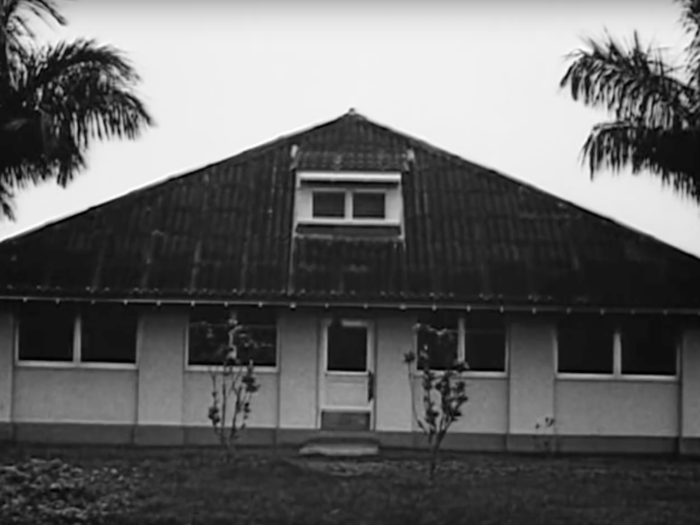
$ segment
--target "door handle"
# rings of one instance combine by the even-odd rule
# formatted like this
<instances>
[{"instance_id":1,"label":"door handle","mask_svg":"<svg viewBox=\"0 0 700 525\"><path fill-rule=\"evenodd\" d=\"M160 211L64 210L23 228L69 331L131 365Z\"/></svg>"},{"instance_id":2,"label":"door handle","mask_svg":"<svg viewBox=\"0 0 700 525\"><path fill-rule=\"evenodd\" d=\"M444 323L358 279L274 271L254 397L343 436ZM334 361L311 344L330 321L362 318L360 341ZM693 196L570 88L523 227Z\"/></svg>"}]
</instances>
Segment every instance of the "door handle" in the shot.
<instances>
[{"instance_id":1,"label":"door handle","mask_svg":"<svg viewBox=\"0 0 700 525\"><path fill-rule=\"evenodd\" d=\"M374 392L375 388L374 379L374 375L372 371L368 371L368 402L371 402L374 398Z\"/></svg>"}]
</instances>

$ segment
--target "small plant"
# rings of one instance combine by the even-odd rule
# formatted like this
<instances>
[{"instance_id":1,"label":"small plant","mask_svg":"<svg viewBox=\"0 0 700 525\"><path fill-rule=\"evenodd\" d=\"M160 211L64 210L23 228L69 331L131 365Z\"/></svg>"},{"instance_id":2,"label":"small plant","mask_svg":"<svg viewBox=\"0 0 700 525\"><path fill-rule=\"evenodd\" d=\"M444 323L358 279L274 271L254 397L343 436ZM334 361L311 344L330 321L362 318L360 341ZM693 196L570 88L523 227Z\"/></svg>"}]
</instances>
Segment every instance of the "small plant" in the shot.
<instances>
[{"instance_id":1,"label":"small plant","mask_svg":"<svg viewBox=\"0 0 700 525\"><path fill-rule=\"evenodd\" d=\"M462 375L469 368L465 362L457 360L443 370L435 371L431 365L431 352L435 352L445 345L453 346L453 334L446 330L438 330L428 325L418 324L415 328L418 333L422 331L429 333L435 345L421 344L416 352L410 351L403 356L408 369L408 377L411 387L413 413L419 427L427 437L429 453L429 480L433 482L437 466L440 447L451 425L462 416L462 407L468 400L465 381ZM414 363L417 369L422 372L421 382L422 392L422 408L420 415L415 405L416 396L414 390L414 383L412 375Z\"/></svg>"},{"instance_id":2,"label":"small plant","mask_svg":"<svg viewBox=\"0 0 700 525\"><path fill-rule=\"evenodd\" d=\"M233 456L237 440L245 429L251 412L252 397L260 388L255 376L253 359L249 357L259 346L243 324L239 324L234 313L227 322L228 341L218 349L217 353L221 356L221 366L209 369L212 382L212 401L208 411L208 417L219 442L225 452L227 462ZM213 337L213 331L209 331L209 338ZM248 356L247 362L243 359Z\"/></svg>"},{"instance_id":3,"label":"small plant","mask_svg":"<svg viewBox=\"0 0 700 525\"><path fill-rule=\"evenodd\" d=\"M536 434L535 437L535 448L547 454L552 454L555 450L555 441L556 437L553 432L555 422L555 418L550 416L546 416L535 423Z\"/></svg>"}]
</instances>

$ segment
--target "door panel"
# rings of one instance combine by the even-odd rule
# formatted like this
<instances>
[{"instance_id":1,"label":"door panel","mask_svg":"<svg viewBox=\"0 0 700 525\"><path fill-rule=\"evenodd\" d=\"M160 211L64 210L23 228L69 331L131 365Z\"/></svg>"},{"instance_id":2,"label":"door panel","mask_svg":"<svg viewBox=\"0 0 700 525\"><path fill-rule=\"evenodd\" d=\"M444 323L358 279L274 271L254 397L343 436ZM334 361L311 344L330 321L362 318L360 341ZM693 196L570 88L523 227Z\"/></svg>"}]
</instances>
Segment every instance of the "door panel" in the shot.
<instances>
[{"instance_id":1,"label":"door panel","mask_svg":"<svg viewBox=\"0 0 700 525\"><path fill-rule=\"evenodd\" d=\"M319 384L320 418L319 425L323 428L333 428L337 426L334 422L343 421L341 427L354 426L356 430L369 430L373 422L373 387L371 383L374 378L372 371L374 362L372 328L368 321L338 320L332 323L328 320L323 326L323 343L321 351L322 364Z\"/></svg>"}]
</instances>

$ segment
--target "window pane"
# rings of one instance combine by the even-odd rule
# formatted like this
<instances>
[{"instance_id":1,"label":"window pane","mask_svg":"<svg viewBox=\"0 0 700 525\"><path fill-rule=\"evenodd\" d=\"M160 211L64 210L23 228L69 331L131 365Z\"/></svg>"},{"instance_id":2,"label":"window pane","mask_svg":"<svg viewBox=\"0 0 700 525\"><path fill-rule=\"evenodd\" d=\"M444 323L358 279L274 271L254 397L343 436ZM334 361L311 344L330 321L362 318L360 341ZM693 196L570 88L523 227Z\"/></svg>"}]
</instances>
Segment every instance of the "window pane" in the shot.
<instances>
[{"instance_id":1,"label":"window pane","mask_svg":"<svg viewBox=\"0 0 700 525\"><path fill-rule=\"evenodd\" d=\"M385 195L382 193L375 193L357 192L353 194L353 218L372 218L381 219L385 218Z\"/></svg>"},{"instance_id":2,"label":"window pane","mask_svg":"<svg viewBox=\"0 0 700 525\"><path fill-rule=\"evenodd\" d=\"M443 370L453 365L458 358L458 316L452 312L435 312L431 314L421 316L418 321L419 325L417 334L418 368L422 369L425 365L420 355L421 350L427 351L430 369Z\"/></svg>"},{"instance_id":3,"label":"window pane","mask_svg":"<svg viewBox=\"0 0 700 525\"><path fill-rule=\"evenodd\" d=\"M276 311L270 308L244 307L233 309L214 306L194 307L190 314L188 360L189 365L221 365L229 351L229 331L237 321L242 327L234 341L237 345L237 356L244 364L252 359L256 366L276 366L277 333L276 326Z\"/></svg>"},{"instance_id":4,"label":"window pane","mask_svg":"<svg viewBox=\"0 0 700 525\"><path fill-rule=\"evenodd\" d=\"M338 324L331 324L328 329L327 371L342 371L363 372L367 371L367 331L366 327L345 326Z\"/></svg>"},{"instance_id":5,"label":"window pane","mask_svg":"<svg viewBox=\"0 0 700 525\"><path fill-rule=\"evenodd\" d=\"M239 357L245 364L252 359L256 366L267 366L272 367L276 366L277 346L277 311L273 308L248 307L237 309L238 320L245 328L245 334L252 340L253 344L249 346L242 346L239 350Z\"/></svg>"},{"instance_id":6,"label":"window pane","mask_svg":"<svg viewBox=\"0 0 700 525\"><path fill-rule=\"evenodd\" d=\"M558 328L558 371L568 373L597 374L613 374L614 329L611 323L606 319L602 319L598 316L577 316L568 318L560 322Z\"/></svg>"},{"instance_id":7,"label":"window pane","mask_svg":"<svg viewBox=\"0 0 700 525\"><path fill-rule=\"evenodd\" d=\"M465 320L465 360L470 370L475 371L501 372L505 371L506 351L506 332L504 319L502 315L497 313L475 313L467 316Z\"/></svg>"},{"instance_id":8,"label":"window pane","mask_svg":"<svg viewBox=\"0 0 700 525\"><path fill-rule=\"evenodd\" d=\"M344 218L345 214L345 192L314 192L312 198L312 211L313 217L326 218Z\"/></svg>"},{"instance_id":9,"label":"window pane","mask_svg":"<svg viewBox=\"0 0 700 525\"><path fill-rule=\"evenodd\" d=\"M638 375L675 375L677 362L677 333L673 326L660 322L639 320L632 322L626 322L621 328L621 365L623 374Z\"/></svg>"},{"instance_id":10,"label":"window pane","mask_svg":"<svg viewBox=\"0 0 700 525\"><path fill-rule=\"evenodd\" d=\"M72 361L75 319L75 308L69 305L55 304L28 303L23 306L20 312L19 325L19 360L56 361Z\"/></svg>"},{"instance_id":11,"label":"window pane","mask_svg":"<svg viewBox=\"0 0 700 525\"><path fill-rule=\"evenodd\" d=\"M86 362L119 363L136 363L136 348L137 314L135 309L121 305L94 305L83 309L81 313L81 361Z\"/></svg>"}]
</instances>

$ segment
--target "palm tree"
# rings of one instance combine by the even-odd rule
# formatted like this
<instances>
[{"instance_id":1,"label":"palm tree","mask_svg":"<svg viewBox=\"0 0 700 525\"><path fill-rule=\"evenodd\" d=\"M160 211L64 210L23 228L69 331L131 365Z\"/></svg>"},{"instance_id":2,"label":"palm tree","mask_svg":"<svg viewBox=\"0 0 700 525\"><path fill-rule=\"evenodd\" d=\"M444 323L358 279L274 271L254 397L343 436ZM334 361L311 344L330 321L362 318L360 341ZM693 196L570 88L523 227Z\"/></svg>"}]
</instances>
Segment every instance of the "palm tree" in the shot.
<instances>
[{"instance_id":1,"label":"palm tree","mask_svg":"<svg viewBox=\"0 0 700 525\"><path fill-rule=\"evenodd\" d=\"M29 23L35 18L65 26L66 20L57 9L55 0L0 0L0 217L14 218L13 203L16 190L45 181L54 180L64 188L86 165L86 152L93 141L112 138L136 138L153 121L144 104L137 96L133 87L141 80L127 59L115 48L84 39L50 45L37 46Z\"/></svg>"},{"instance_id":2,"label":"palm tree","mask_svg":"<svg viewBox=\"0 0 700 525\"><path fill-rule=\"evenodd\" d=\"M678 0L682 8L681 22L690 39L685 51L684 64L677 66L668 63L660 49L642 45L637 32L629 45L624 46L608 35L602 41L586 40L587 47L570 54L571 63L560 83L561 88L569 87L572 98L588 106L606 109L612 116L611 121L600 123L593 127L582 149L582 161L588 164L592 176L606 168L618 173L621 168L631 168L632 173L650 172L680 193L700 202L700 0Z\"/></svg>"}]
</instances>

